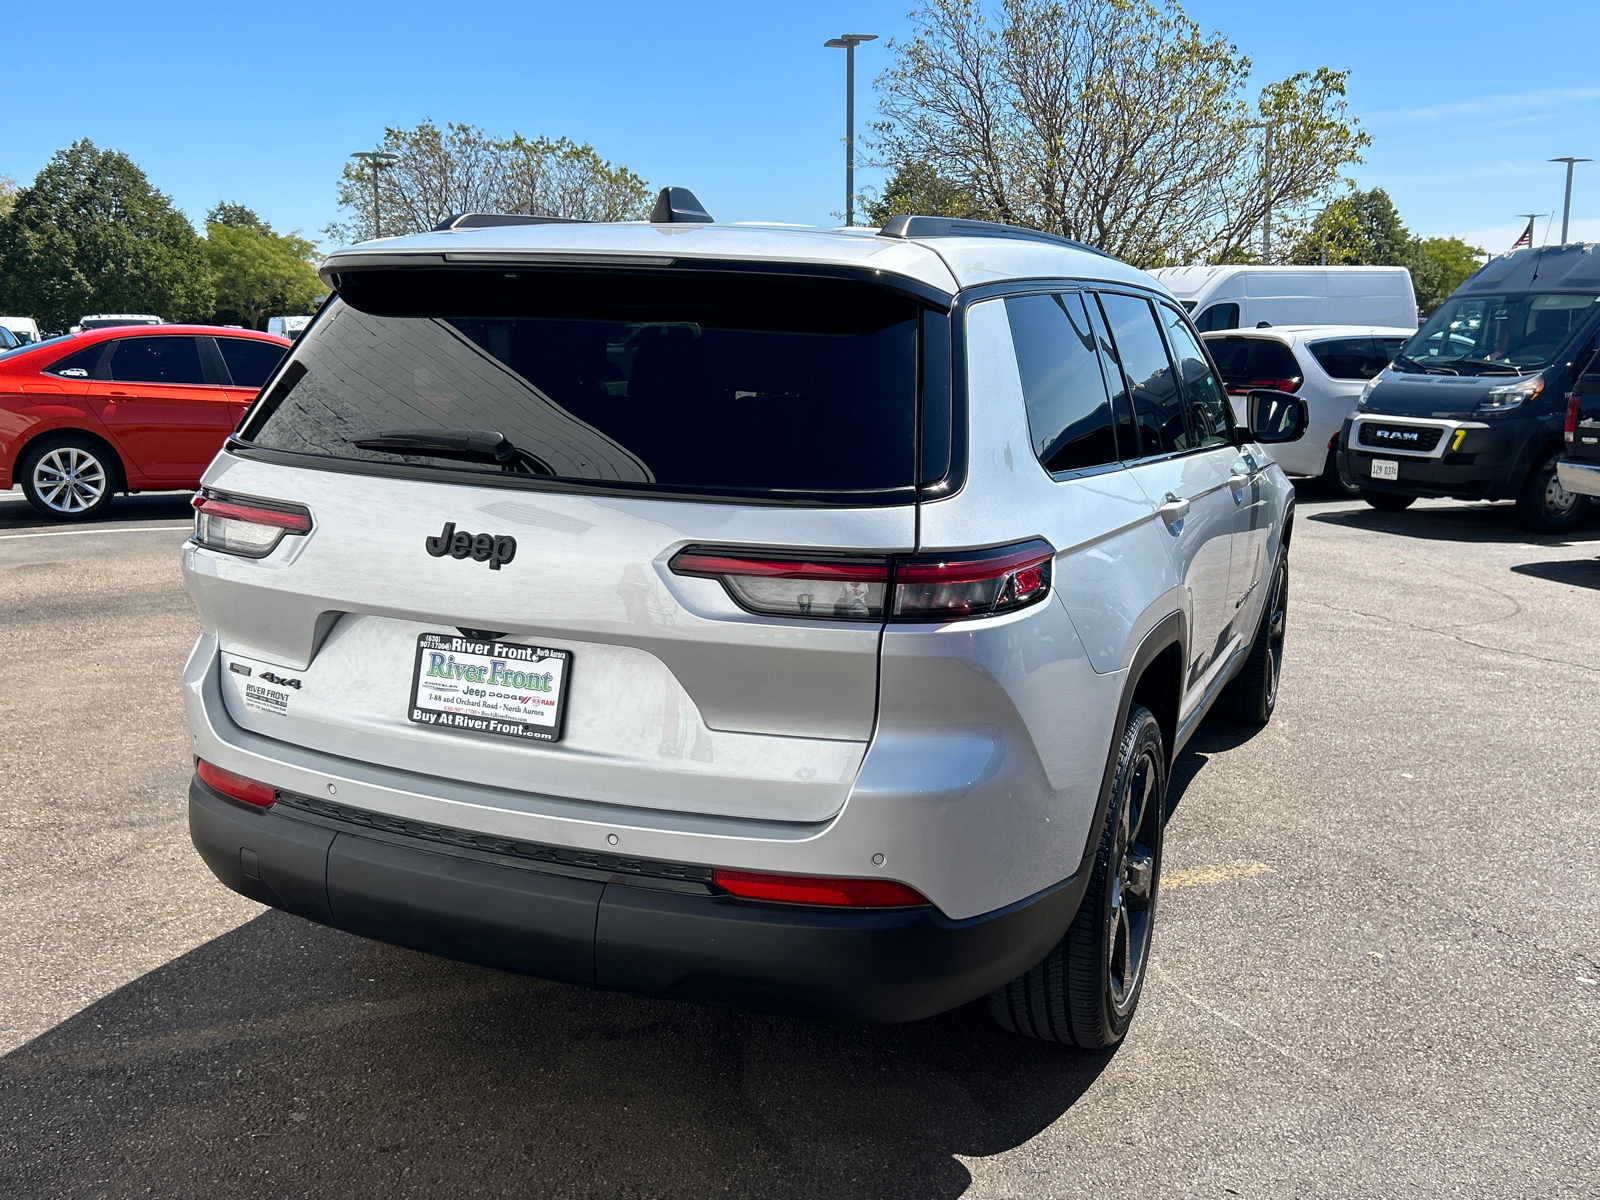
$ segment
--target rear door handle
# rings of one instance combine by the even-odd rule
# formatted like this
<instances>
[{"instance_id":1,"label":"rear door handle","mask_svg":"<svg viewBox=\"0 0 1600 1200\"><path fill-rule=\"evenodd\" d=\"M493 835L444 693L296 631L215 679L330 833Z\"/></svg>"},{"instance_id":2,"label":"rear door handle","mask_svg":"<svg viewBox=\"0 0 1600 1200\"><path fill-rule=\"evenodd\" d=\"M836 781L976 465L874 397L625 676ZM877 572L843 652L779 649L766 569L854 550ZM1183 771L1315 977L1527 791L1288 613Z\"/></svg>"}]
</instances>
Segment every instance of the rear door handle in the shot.
<instances>
[{"instance_id":1,"label":"rear door handle","mask_svg":"<svg viewBox=\"0 0 1600 1200\"><path fill-rule=\"evenodd\" d=\"M1172 492L1167 492L1165 496L1165 502L1157 509L1157 513L1169 527L1175 526L1187 516L1190 510L1190 501L1179 497Z\"/></svg>"}]
</instances>

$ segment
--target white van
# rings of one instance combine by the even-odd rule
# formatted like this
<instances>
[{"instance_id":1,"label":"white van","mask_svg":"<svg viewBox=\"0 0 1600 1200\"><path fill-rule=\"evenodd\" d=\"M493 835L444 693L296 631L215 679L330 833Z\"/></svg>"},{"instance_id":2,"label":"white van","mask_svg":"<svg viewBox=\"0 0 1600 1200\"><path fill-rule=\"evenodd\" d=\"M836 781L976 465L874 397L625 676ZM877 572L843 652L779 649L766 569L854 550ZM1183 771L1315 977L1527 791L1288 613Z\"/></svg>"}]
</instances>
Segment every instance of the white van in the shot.
<instances>
[{"instance_id":1,"label":"white van","mask_svg":"<svg viewBox=\"0 0 1600 1200\"><path fill-rule=\"evenodd\" d=\"M35 319L31 317L0 316L0 327L9 330L21 343L26 344L36 343L42 340L39 327Z\"/></svg>"},{"instance_id":2,"label":"white van","mask_svg":"<svg viewBox=\"0 0 1600 1200\"><path fill-rule=\"evenodd\" d=\"M1152 273L1185 305L1201 332L1269 325L1356 325L1416 329L1419 313L1408 269L1395 266L1283 266L1223 265L1162 268Z\"/></svg>"},{"instance_id":3,"label":"white van","mask_svg":"<svg viewBox=\"0 0 1600 1200\"><path fill-rule=\"evenodd\" d=\"M267 332L288 338L292 340L296 340L309 324L311 319L310 315L289 315L285 316L273 316L268 319Z\"/></svg>"}]
</instances>

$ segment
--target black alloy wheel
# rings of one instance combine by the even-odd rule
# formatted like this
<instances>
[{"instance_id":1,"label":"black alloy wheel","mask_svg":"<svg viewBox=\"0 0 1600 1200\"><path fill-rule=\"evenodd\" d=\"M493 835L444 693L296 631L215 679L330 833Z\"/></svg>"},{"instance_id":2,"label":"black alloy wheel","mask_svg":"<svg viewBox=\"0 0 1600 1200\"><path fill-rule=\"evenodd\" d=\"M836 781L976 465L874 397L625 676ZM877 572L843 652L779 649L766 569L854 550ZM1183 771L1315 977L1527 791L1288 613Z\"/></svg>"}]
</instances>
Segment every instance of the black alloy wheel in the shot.
<instances>
[{"instance_id":1,"label":"black alloy wheel","mask_svg":"<svg viewBox=\"0 0 1600 1200\"><path fill-rule=\"evenodd\" d=\"M1280 552L1279 560L1273 573L1259 626L1244 666L1224 692L1223 702L1227 717L1238 723L1261 726L1271 721L1278 697L1286 630L1288 595L1287 552Z\"/></svg>"},{"instance_id":2,"label":"black alloy wheel","mask_svg":"<svg viewBox=\"0 0 1600 1200\"><path fill-rule=\"evenodd\" d=\"M1133 705L1125 725L1108 809L1099 842L1093 872L1077 915L1063 938L1038 966L988 995L990 1014L1005 1030L1084 1049L1106 1049L1124 1037L1138 1004L1147 971L1156 910L1166 805L1167 773L1162 734L1156 718L1141 705Z\"/></svg>"}]
</instances>

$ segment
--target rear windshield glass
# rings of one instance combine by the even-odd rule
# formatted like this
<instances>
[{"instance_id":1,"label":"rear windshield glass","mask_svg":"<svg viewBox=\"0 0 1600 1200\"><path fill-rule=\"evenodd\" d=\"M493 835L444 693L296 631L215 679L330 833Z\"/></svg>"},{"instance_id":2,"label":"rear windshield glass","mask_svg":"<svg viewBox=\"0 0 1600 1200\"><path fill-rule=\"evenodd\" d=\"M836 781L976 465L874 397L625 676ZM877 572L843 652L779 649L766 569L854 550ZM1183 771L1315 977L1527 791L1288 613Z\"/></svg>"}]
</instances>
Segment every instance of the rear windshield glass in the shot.
<instances>
[{"instance_id":1,"label":"rear windshield glass","mask_svg":"<svg viewBox=\"0 0 1600 1200\"><path fill-rule=\"evenodd\" d=\"M243 439L261 448L327 458L456 472L483 483L520 476L689 493L815 496L825 502L910 489L914 483L918 306L907 298L855 281L729 273L501 270L367 273L345 278L338 299L304 336L246 424Z\"/></svg>"},{"instance_id":2,"label":"rear windshield glass","mask_svg":"<svg viewBox=\"0 0 1600 1200\"><path fill-rule=\"evenodd\" d=\"M1206 339L1206 344L1230 392L1243 392L1255 388L1291 390L1299 386L1302 373L1291 350L1284 344L1272 339L1257 337L1236 336Z\"/></svg>"}]
</instances>

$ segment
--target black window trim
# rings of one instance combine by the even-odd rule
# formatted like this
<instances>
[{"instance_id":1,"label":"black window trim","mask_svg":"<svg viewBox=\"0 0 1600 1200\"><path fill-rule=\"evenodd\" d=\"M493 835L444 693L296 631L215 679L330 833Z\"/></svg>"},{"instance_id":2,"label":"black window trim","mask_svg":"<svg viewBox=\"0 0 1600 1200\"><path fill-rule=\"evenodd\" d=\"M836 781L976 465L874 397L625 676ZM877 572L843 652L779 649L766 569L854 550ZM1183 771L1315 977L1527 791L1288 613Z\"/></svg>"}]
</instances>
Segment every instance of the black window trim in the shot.
<instances>
[{"instance_id":1,"label":"black window trim","mask_svg":"<svg viewBox=\"0 0 1600 1200\"><path fill-rule=\"evenodd\" d=\"M1230 396L1222 375L1211 356L1203 338L1190 319L1180 308L1169 301L1158 297L1157 306L1175 314L1188 329L1198 346L1221 392L1228 435L1222 445L1239 446L1239 428L1235 422ZM1190 419L1191 405L1188 395L1188 382L1177 368L1178 361L1164 322L1158 322L1180 392L1184 399L1185 423L1192 437L1196 432ZM1198 446L1195 451L1214 450L1219 446ZM1290 346L1291 356L1295 352Z\"/></svg>"}]
</instances>

